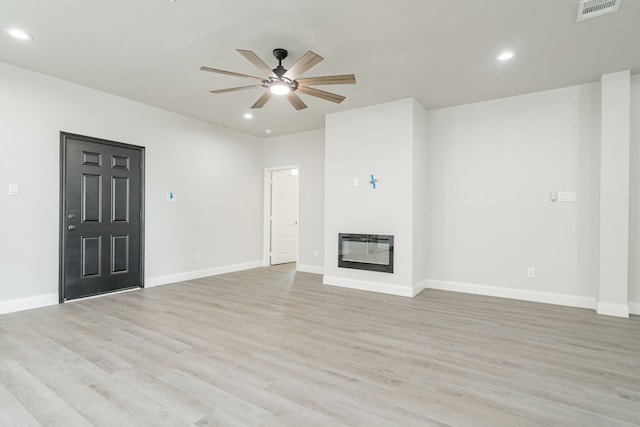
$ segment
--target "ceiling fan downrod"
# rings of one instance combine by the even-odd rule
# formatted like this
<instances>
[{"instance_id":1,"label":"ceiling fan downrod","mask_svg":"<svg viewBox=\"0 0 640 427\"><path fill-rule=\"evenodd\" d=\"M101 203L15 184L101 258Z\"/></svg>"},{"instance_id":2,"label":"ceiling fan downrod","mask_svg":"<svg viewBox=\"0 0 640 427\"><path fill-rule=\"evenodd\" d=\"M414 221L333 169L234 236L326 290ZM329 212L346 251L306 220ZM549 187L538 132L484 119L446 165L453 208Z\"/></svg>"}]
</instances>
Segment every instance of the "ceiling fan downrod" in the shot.
<instances>
[{"instance_id":1,"label":"ceiling fan downrod","mask_svg":"<svg viewBox=\"0 0 640 427\"><path fill-rule=\"evenodd\" d=\"M277 48L273 50L273 54L274 56L279 62L278 66L272 70L278 77L280 80L284 74L285 74L287 70L282 67L282 60L284 60L288 55L288 51L285 49L279 48Z\"/></svg>"}]
</instances>

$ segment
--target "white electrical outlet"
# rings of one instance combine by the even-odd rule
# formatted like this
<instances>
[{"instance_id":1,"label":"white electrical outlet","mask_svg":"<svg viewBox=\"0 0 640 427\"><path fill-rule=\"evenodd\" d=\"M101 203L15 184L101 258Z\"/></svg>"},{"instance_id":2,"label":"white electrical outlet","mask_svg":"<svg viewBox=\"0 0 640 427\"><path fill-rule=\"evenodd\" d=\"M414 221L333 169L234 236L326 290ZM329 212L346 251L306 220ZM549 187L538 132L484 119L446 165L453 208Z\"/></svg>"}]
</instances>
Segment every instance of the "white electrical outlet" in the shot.
<instances>
[{"instance_id":1,"label":"white electrical outlet","mask_svg":"<svg viewBox=\"0 0 640 427\"><path fill-rule=\"evenodd\" d=\"M314 250L313 252L313 256L316 257L320 256L319 255L319 254L318 250Z\"/></svg>"},{"instance_id":2,"label":"white electrical outlet","mask_svg":"<svg viewBox=\"0 0 640 427\"><path fill-rule=\"evenodd\" d=\"M201 261L202 259L202 254L201 252L197 252L196 255L196 261Z\"/></svg>"},{"instance_id":3,"label":"white electrical outlet","mask_svg":"<svg viewBox=\"0 0 640 427\"><path fill-rule=\"evenodd\" d=\"M529 267L531 268L527 268L527 277L530 278L534 278L535 276L535 268Z\"/></svg>"}]
</instances>

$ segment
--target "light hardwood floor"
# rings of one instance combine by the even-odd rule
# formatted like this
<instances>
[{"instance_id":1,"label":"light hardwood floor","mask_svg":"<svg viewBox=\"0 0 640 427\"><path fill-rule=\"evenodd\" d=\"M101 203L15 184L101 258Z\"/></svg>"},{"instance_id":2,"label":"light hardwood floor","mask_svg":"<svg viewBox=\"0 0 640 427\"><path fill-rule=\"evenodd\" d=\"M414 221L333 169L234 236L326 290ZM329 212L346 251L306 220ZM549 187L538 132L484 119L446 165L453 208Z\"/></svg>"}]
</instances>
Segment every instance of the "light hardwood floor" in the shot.
<instances>
[{"instance_id":1,"label":"light hardwood floor","mask_svg":"<svg viewBox=\"0 0 640 427\"><path fill-rule=\"evenodd\" d=\"M0 425L5 426L205 426L540 426L640 426L640 318L622 319L599 316L587 310L431 290L410 299L321 285L321 276L296 272L288 266L263 268L0 316Z\"/></svg>"}]
</instances>

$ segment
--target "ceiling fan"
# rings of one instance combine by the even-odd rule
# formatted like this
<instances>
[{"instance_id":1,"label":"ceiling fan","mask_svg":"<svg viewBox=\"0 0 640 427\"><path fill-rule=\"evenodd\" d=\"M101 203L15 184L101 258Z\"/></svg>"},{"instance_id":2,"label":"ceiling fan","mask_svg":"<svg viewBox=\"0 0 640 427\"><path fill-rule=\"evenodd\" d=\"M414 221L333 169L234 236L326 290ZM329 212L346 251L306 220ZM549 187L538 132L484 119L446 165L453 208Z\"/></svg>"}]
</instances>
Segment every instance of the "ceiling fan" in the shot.
<instances>
[{"instance_id":1,"label":"ceiling fan","mask_svg":"<svg viewBox=\"0 0 640 427\"><path fill-rule=\"evenodd\" d=\"M314 85L345 84L356 84L355 76L351 74L318 77L298 78L302 74L323 60L324 58L309 50L288 70L282 66L282 61L287 57L288 53L286 49L278 48L273 50L273 54L279 62L277 67L272 69L253 52L248 50L235 49L268 77L264 78L202 66L199 70L239 77L260 80L259 84L209 91L213 93L218 94L256 88L267 88L264 93L250 108L261 108L270 100L273 95L284 95L297 111L308 107L297 94L300 93L313 96L336 103L341 103L346 97L310 87Z\"/></svg>"}]
</instances>

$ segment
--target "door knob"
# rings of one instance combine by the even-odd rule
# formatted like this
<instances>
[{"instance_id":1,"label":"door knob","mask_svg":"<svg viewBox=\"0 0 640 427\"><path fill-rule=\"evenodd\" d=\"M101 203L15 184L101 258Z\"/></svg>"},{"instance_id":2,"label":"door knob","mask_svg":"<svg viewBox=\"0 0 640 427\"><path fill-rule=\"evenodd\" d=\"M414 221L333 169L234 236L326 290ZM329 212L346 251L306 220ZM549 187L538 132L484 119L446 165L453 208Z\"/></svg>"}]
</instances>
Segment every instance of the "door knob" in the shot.
<instances>
[{"instance_id":1,"label":"door knob","mask_svg":"<svg viewBox=\"0 0 640 427\"><path fill-rule=\"evenodd\" d=\"M70 225L66 228L70 231L72 231L76 229L76 226L74 225Z\"/></svg>"}]
</instances>

